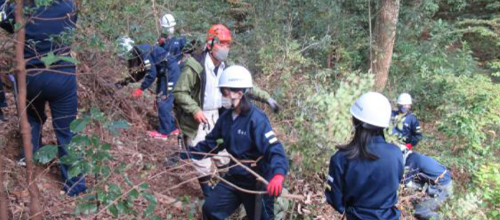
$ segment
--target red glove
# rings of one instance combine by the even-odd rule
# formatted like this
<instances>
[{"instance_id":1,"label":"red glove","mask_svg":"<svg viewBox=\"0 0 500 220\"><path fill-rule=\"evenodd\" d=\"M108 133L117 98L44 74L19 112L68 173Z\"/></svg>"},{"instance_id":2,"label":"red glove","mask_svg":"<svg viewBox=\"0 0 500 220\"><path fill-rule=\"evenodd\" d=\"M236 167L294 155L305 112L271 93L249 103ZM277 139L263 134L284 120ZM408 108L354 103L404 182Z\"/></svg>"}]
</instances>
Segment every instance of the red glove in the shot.
<instances>
[{"instance_id":1,"label":"red glove","mask_svg":"<svg viewBox=\"0 0 500 220\"><path fill-rule=\"evenodd\" d=\"M272 196L278 196L281 194L282 188L282 182L283 182L285 177L284 176L280 174L276 174L271 180L268 185L267 188L267 192Z\"/></svg>"},{"instance_id":2,"label":"red glove","mask_svg":"<svg viewBox=\"0 0 500 220\"><path fill-rule=\"evenodd\" d=\"M159 38L158 43L161 47L162 46L165 44L166 39L164 38Z\"/></svg>"},{"instance_id":3,"label":"red glove","mask_svg":"<svg viewBox=\"0 0 500 220\"><path fill-rule=\"evenodd\" d=\"M137 99L138 98L142 95L143 91L139 88L137 88L137 90L136 88L132 94L133 97Z\"/></svg>"},{"instance_id":4,"label":"red glove","mask_svg":"<svg viewBox=\"0 0 500 220\"><path fill-rule=\"evenodd\" d=\"M407 143L406 146L408 149L409 150L413 149L412 148L412 144L411 143Z\"/></svg>"}]
</instances>

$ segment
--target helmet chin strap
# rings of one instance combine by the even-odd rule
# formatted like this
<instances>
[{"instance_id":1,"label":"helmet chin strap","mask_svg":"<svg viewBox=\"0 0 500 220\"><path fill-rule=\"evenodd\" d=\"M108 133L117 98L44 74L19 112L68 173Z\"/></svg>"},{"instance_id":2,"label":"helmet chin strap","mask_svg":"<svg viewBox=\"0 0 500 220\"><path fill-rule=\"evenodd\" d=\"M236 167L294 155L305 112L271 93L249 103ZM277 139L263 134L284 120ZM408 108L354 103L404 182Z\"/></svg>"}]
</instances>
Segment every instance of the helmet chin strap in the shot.
<instances>
[{"instance_id":1,"label":"helmet chin strap","mask_svg":"<svg viewBox=\"0 0 500 220\"><path fill-rule=\"evenodd\" d=\"M363 122L362 127L369 130L376 130L381 128L379 127L365 123L364 124Z\"/></svg>"}]
</instances>

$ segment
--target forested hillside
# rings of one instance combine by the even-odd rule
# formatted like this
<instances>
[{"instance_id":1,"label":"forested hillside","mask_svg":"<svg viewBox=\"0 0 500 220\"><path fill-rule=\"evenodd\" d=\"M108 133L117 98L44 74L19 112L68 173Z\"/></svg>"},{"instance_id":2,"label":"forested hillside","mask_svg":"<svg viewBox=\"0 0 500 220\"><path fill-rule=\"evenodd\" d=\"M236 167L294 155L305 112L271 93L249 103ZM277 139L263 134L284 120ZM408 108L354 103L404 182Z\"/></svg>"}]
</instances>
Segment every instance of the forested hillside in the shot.
<instances>
[{"instance_id":1,"label":"forested hillside","mask_svg":"<svg viewBox=\"0 0 500 220\"><path fill-rule=\"evenodd\" d=\"M51 116L43 125L42 148L34 154L35 167L23 167L17 163L26 138L21 131L24 109L17 105L15 91L22 90L13 84L8 76L14 74L20 84L19 59L16 55L21 25L16 25L14 35L0 30L0 75L9 106L2 108L7 120L0 122L0 201L0 209L8 219L202 219L203 194L199 188L196 172L188 161L169 161L181 151L177 136L169 136L167 141L150 138L146 132L158 126L155 87L145 90L142 97L134 99L131 94L142 85L139 81L117 89L115 83L129 76L118 41L123 36L129 36L138 44L157 44L161 32L160 19L166 13L173 14L177 22L175 35L187 38L187 47L195 51L202 50L206 42L207 31L213 24L225 24L231 31L233 39L227 63L245 66L250 70L257 85L271 95L281 106L281 111L275 112L266 104L255 102L267 115L288 156L290 168L284 184L284 194L303 196L297 200L278 196L275 203L275 219L341 219L343 214L336 211L326 202L325 191L330 158L337 150L337 146L348 142L353 136L352 118L349 108L364 92L377 91L389 98L395 111L399 94L406 92L413 97L412 111L420 121L424 138L412 150L434 158L451 170L453 181L453 196L440 207L439 213L443 219L500 219L500 0L209 0L75 0L78 14L75 31L52 37L64 42L71 42L71 62L76 64L78 95L78 117L70 125L75 134L70 143L70 155L78 155L82 160L73 158L57 159L57 142ZM69 176L85 175L88 190L76 197L65 196L58 166L62 159L71 164ZM401 184L397 206L401 211L401 219L415 219L413 204L425 197L425 193L408 190ZM61 57L50 54L42 59L45 64L59 62ZM240 208L230 219L247 219L244 209ZM53 0L35 0L38 5L51 4ZM29 8L25 7L24 18L29 21ZM34 175L30 176L29 168L33 168ZM189 57L190 50L183 55Z\"/></svg>"}]
</instances>

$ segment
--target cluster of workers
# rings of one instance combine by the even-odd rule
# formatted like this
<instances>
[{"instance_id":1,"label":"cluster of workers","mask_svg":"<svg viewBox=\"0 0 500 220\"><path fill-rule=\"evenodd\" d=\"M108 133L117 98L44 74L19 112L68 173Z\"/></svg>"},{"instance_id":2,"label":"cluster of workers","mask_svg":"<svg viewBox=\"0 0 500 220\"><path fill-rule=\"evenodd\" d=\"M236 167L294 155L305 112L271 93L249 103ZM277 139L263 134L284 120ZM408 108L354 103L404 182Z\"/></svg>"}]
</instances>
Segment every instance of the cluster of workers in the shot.
<instances>
[{"instance_id":1,"label":"cluster of workers","mask_svg":"<svg viewBox=\"0 0 500 220\"><path fill-rule=\"evenodd\" d=\"M274 219L274 199L280 195L289 169L289 161L283 146L275 133L267 116L252 100L267 103L275 112L281 108L270 95L256 86L248 69L240 65L230 65L226 63L233 40L231 31L225 25L217 24L209 28L203 50L186 53L186 38L175 36L176 21L172 14L167 13L159 21L163 32L157 43L136 45L130 37L119 37L119 43L123 50L120 56L126 57L131 77L115 84L118 90L129 82L142 81L141 86L133 91L132 96L138 99L156 80L156 93L159 127L147 133L150 137L165 140L176 135L186 152L178 155L179 159L190 160L199 175L199 181L204 196L203 219L226 219L243 204L249 219ZM421 219L440 218L436 210L452 193L452 181L450 172L441 164L432 158L412 151L422 138L420 124L416 116L411 113L412 98L408 93L401 94L397 101L398 109L393 112L389 100L380 93L368 92L357 99L350 109L355 134L349 144L338 146L338 151L332 156L327 177L326 201L348 219L400 219L400 212L396 206L400 184L426 191L429 197L415 205L415 216ZM28 115L32 130L32 140L34 153L42 146L42 127L47 118L44 105L49 104L60 157L67 154L66 147L74 135L68 126L77 116L78 103L76 71L75 65L62 59L46 67L41 58L49 53L70 57L70 45L65 41L58 41L54 36L75 30L77 19L77 8L72 0L55 0L48 5L37 7L28 1L23 6L32 8L30 20L25 26L26 38L24 53L26 62ZM75 196L87 191L84 174L68 180L68 164L60 164L66 195ZM14 3L4 0L0 0L0 27L10 33L15 33ZM213 185L213 174L216 169L225 170L223 180ZM383 135L394 135L401 141L397 144L388 143ZM7 105L0 80L0 108ZM255 172L268 181L267 185L256 179ZM253 194L237 188L255 191L266 191L266 194Z\"/></svg>"}]
</instances>

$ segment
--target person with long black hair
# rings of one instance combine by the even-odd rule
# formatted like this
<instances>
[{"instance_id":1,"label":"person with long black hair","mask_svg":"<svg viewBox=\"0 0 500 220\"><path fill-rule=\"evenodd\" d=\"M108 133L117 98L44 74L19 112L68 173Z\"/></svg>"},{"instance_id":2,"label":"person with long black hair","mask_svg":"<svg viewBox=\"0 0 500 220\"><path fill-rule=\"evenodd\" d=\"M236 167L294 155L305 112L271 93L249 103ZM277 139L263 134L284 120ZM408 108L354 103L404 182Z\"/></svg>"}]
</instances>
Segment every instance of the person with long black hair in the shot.
<instances>
[{"instance_id":1,"label":"person with long black hair","mask_svg":"<svg viewBox=\"0 0 500 220\"><path fill-rule=\"evenodd\" d=\"M353 119L355 130L354 136L350 143L338 147L338 152L331 157L329 171L327 178L328 186L325 192L328 203L350 220L357 219L378 219L391 220L400 218L400 211L396 208L398 188L404 172L404 168L402 152L397 146L387 143L384 137L383 129L389 126L391 115L391 106L387 98L380 93L368 92L359 98L350 109Z\"/></svg>"},{"instance_id":2,"label":"person with long black hair","mask_svg":"<svg viewBox=\"0 0 500 220\"><path fill-rule=\"evenodd\" d=\"M224 149L236 159L244 164L247 168L236 166L236 161L231 161L229 165L230 169L224 177L224 181L218 183L205 201L203 208L203 220L227 219L242 203L249 219L261 219L266 220L274 218L273 210L274 202L274 196L279 196L282 190L282 185L288 170L288 161L283 147L273 131L269 120L263 111L251 103L246 94L253 86L251 74L247 69L241 66L234 65L225 69L220 77L219 85L222 95L222 106L227 109L219 118L211 132L206 136L205 140L190 148L190 152L198 152L216 154ZM251 169L270 182L266 188L246 169ZM238 190L233 185L249 190L259 191L267 190L268 194L262 196L251 194ZM205 158L202 154L191 154L192 158L197 160Z\"/></svg>"}]
</instances>

